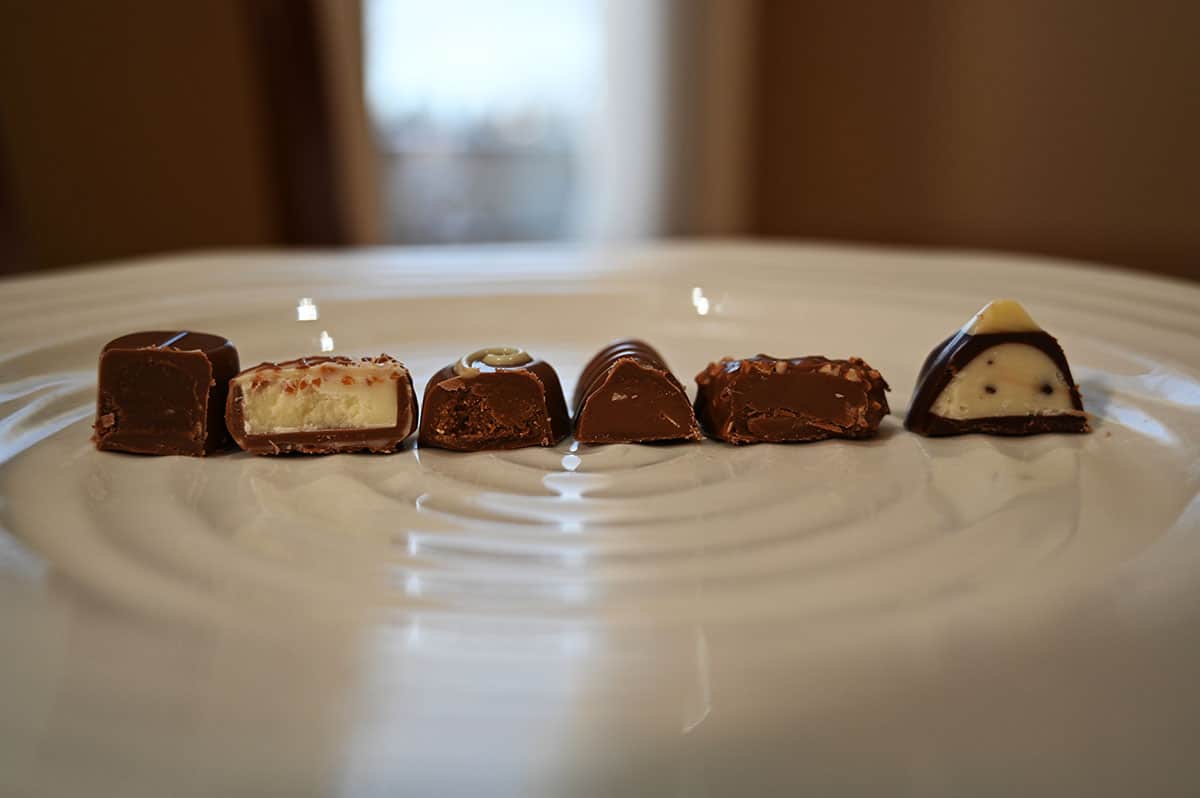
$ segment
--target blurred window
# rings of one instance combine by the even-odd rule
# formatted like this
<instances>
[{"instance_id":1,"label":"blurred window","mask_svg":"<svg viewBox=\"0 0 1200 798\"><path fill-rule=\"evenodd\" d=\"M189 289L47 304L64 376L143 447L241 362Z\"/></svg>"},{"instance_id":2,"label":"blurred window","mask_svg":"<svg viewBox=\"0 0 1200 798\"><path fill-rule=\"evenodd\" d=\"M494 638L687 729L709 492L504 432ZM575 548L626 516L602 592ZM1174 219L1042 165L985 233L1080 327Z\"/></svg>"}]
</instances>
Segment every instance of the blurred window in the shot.
<instances>
[{"instance_id":1,"label":"blurred window","mask_svg":"<svg viewBox=\"0 0 1200 798\"><path fill-rule=\"evenodd\" d=\"M409 243L562 239L578 233L586 124L601 88L604 29L599 0L366 0L364 16L367 102L379 144L387 218L386 236L392 241Z\"/></svg>"}]
</instances>

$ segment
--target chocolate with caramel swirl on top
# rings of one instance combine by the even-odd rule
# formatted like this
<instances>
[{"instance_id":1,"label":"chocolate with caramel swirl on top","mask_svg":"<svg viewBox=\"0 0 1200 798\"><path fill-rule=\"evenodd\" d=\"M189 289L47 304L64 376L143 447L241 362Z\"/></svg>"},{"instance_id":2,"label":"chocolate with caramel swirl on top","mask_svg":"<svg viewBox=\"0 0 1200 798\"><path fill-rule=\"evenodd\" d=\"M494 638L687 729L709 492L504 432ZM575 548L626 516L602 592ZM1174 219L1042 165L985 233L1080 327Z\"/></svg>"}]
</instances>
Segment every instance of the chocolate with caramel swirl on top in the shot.
<instances>
[{"instance_id":1,"label":"chocolate with caramel swirl on top","mask_svg":"<svg viewBox=\"0 0 1200 798\"><path fill-rule=\"evenodd\" d=\"M570 432L570 424L562 388L555 370L549 363L532 357L516 347L492 347L474 352L439 370L426 385L418 442L421 447L435 447L459 451L520 448L530 446L553 446Z\"/></svg>"}]
</instances>

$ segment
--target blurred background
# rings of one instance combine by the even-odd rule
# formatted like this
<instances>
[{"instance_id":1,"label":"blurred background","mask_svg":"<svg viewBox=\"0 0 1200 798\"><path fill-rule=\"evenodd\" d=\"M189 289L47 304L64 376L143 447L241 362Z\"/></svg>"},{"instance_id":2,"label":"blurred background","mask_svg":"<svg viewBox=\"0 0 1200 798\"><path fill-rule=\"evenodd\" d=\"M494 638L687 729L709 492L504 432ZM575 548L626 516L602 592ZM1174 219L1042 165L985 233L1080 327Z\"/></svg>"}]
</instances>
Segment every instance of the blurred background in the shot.
<instances>
[{"instance_id":1,"label":"blurred background","mask_svg":"<svg viewBox=\"0 0 1200 798\"><path fill-rule=\"evenodd\" d=\"M0 0L0 272L46 269L153 252L212 247L336 246L524 241L621 241L668 236L739 236L986 248L1062 255L1200 279L1200 4L1191 0L824 0L53 0Z\"/></svg>"}]
</instances>

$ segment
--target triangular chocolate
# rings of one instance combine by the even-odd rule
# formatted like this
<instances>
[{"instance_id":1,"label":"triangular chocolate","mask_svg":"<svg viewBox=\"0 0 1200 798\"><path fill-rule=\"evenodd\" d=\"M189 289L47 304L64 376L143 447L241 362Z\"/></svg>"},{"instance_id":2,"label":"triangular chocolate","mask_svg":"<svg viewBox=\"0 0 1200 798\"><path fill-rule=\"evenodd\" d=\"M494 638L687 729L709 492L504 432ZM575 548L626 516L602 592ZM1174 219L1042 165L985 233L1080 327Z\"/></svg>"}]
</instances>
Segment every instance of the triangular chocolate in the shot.
<instances>
[{"instance_id":1,"label":"triangular chocolate","mask_svg":"<svg viewBox=\"0 0 1200 798\"><path fill-rule=\"evenodd\" d=\"M660 354L644 342L630 339L614 342L596 354L582 372L575 392L575 438L584 443L630 443L701 439L701 433L692 408L682 385L670 371Z\"/></svg>"},{"instance_id":2,"label":"triangular chocolate","mask_svg":"<svg viewBox=\"0 0 1200 798\"><path fill-rule=\"evenodd\" d=\"M1055 338L1040 328L1018 302L998 299L988 304L959 330L930 353L919 374L905 424L909 430L929 437L973 433L1004 435L1026 435L1042 433L1089 433L1088 418L1062 349Z\"/></svg>"}]
</instances>

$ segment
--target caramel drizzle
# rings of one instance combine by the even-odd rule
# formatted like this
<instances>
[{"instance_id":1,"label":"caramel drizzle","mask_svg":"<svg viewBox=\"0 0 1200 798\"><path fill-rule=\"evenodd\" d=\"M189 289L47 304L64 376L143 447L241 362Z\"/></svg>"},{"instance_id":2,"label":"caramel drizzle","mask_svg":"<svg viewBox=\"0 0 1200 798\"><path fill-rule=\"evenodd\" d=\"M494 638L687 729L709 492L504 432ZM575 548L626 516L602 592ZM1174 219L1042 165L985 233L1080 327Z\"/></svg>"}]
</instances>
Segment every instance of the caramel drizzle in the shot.
<instances>
[{"instance_id":1,"label":"caramel drizzle","mask_svg":"<svg viewBox=\"0 0 1200 798\"><path fill-rule=\"evenodd\" d=\"M518 347L504 346L496 346L481 349L463 356L453 367L456 375L462 377L475 377L481 372L480 364L491 370L499 368L508 368L525 365L532 362L533 358L524 350Z\"/></svg>"}]
</instances>

